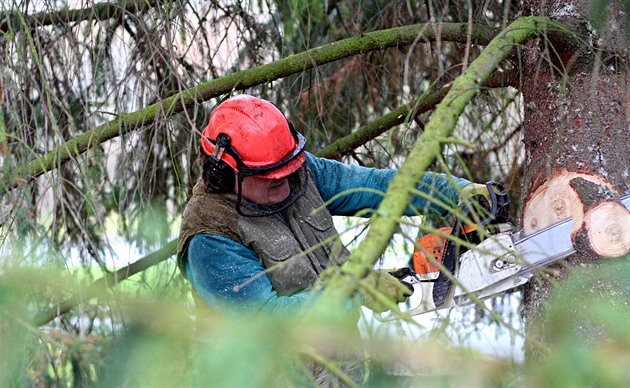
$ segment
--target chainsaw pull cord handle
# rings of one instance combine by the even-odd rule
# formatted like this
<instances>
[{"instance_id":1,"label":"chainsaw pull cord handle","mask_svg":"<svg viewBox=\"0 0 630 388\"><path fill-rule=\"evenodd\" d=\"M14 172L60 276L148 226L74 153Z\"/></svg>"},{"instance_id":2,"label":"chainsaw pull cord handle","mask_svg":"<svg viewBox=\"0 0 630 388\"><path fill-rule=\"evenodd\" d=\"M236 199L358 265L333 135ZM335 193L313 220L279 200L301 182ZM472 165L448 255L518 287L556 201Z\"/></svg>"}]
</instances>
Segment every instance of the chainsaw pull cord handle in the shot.
<instances>
[{"instance_id":1,"label":"chainsaw pull cord handle","mask_svg":"<svg viewBox=\"0 0 630 388\"><path fill-rule=\"evenodd\" d=\"M389 274L397 279L406 287L413 293L414 291L413 285L404 279L415 279L416 275L414 271L409 267L404 267L389 272Z\"/></svg>"}]
</instances>

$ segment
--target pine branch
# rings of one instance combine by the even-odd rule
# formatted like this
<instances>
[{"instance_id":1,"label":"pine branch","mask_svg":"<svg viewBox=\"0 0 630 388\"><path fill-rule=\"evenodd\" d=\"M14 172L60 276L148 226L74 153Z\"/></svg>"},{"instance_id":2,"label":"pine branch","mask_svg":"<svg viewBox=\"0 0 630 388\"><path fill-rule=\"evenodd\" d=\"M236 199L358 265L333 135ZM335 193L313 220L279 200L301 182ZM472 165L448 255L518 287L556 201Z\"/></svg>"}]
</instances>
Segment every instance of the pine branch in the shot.
<instances>
[{"instance_id":1,"label":"pine branch","mask_svg":"<svg viewBox=\"0 0 630 388\"><path fill-rule=\"evenodd\" d=\"M19 15L18 11L11 11L0 13L0 33L7 33L11 31L19 31L25 28L31 29L43 26L75 23L90 20L95 20L99 21L106 20L113 18L119 18L126 14L135 14L140 13L152 8L159 6L161 2L154 0L121 0L117 3L98 3L89 8L75 9L65 9L54 12L42 12L30 15Z\"/></svg>"},{"instance_id":2,"label":"pine branch","mask_svg":"<svg viewBox=\"0 0 630 388\"><path fill-rule=\"evenodd\" d=\"M397 174L391 182L383 200L370 221L370 228L365 238L353 252L339 274L333 276L317 302L324 309L332 308L341 310L346 302L358 288L358 279L365 277L388 245L391 238L398 228L400 219L411 199L413 191L423 174L440 153L452 134L458 119L471 99L481 90L481 85L486 82L502 61L511 53L515 46L523 43L544 32L547 28L562 29L562 27L552 24L548 19L539 17L522 17L515 21L490 42L477 59L472 62L467 70L454 81L450 90L436 109L431 119Z\"/></svg>"},{"instance_id":3,"label":"pine branch","mask_svg":"<svg viewBox=\"0 0 630 388\"><path fill-rule=\"evenodd\" d=\"M430 24L419 24L373 32L331 43L284 58L274 62L238 72L203 83L193 88L185 90L136 112L122 114L115 119L75 137L18 169L9 176L5 176L6 186L3 190L12 190L20 184L34 179L45 172L50 171L101 143L116 137L124 135L154 123L156 120L170 117L194 105L235 90L242 90L292 75L315 67L359 54L395 47L400 48L416 42L420 36L427 40L436 40L436 32ZM466 23L442 23L439 38L445 40L466 42L468 34ZM475 26L472 39L475 44L484 45L496 35L496 30L483 26Z\"/></svg>"}]
</instances>

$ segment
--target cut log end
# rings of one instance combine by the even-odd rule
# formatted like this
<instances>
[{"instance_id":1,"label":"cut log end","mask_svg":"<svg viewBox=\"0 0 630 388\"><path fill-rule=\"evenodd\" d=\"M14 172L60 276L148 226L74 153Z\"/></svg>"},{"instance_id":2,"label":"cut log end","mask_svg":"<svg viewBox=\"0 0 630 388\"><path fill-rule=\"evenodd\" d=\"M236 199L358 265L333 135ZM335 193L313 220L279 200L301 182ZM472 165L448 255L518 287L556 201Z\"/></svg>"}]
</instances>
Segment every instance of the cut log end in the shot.
<instances>
[{"instance_id":1,"label":"cut log end","mask_svg":"<svg viewBox=\"0 0 630 388\"><path fill-rule=\"evenodd\" d=\"M606 179L599 175L573 172L562 170L557 172L533 192L523 211L523 230L527 235L570 217L573 218L573 231L571 236L575 246L579 246L590 251L599 257L612 258L620 257L630 252L630 211L619 202L617 192L612 185Z\"/></svg>"},{"instance_id":2,"label":"cut log end","mask_svg":"<svg viewBox=\"0 0 630 388\"><path fill-rule=\"evenodd\" d=\"M574 224L576 227L582 224L582 218L586 207L590 204L584 204L582 199L571 185L572 181L578 178L590 182L594 185L607 187L612 190L609 183L601 176L590 174L571 172L565 170L561 170L534 191L530 196L530 200L525 204L523 214L523 229L526 234L530 234L536 231L573 216Z\"/></svg>"},{"instance_id":3,"label":"cut log end","mask_svg":"<svg viewBox=\"0 0 630 388\"><path fill-rule=\"evenodd\" d=\"M609 201L611 202L603 202L588 210L584 216L583 228L586 233L588 243L592 251L600 257L611 258L617 258L630 253L630 212L624 206L617 202Z\"/></svg>"}]
</instances>

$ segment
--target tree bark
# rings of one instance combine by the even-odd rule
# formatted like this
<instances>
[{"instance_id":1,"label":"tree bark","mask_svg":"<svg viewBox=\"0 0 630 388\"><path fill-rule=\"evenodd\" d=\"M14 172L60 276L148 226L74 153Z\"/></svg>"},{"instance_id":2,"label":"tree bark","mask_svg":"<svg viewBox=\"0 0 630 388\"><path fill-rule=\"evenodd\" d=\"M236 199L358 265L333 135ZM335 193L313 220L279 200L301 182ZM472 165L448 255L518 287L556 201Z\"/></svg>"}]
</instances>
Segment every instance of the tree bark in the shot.
<instances>
[{"instance_id":1,"label":"tree bark","mask_svg":"<svg viewBox=\"0 0 630 388\"><path fill-rule=\"evenodd\" d=\"M527 334L533 340L526 345L526 356L531 359L541 358L542 352L532 343L549 341L545 334L543 315L546 303L555 285L560 284L571 272L596 273L603 257L614 258L626 255L630 249L630 214L619 202L620 196L630 193L630 154L627 149L630 142L630 72L628 66L628 38L617 28L623 15L611 6L606 30L590 31L588 2L582 0L568 1L529 0L524 3L523 13L538 16L545 16L568 26L577 33L573 44L558 45L543 37L528 43L523 58L523 81L522 90L525 108L523 128L526 153L523 194L524 201L521 223L525 233L531 233L568 217L573 217L574 225L572 240L577 253L553 267L551 272L537 277L526 286L524 294L524 312ZM603 282L590 292L606 292L606 281Z\"/></svg>"}]
</instances>

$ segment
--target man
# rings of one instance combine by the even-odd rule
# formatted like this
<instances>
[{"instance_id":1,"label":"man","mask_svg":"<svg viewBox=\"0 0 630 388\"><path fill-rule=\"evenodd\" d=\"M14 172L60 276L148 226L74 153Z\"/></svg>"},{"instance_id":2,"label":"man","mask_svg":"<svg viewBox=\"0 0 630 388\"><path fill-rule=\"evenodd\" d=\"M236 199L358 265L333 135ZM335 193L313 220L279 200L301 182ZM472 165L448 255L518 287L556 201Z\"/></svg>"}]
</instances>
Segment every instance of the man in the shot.
<instances>
[{"instance_id":1,"label":"man","mask_svg":"<svg viewBox=\"0 0 630 388\"><path fill-rule=\"evenodd\" d=\"M377 208L396 170L381 170L345 164L316 157L304 151L305 140L273 103L248 95L239 95L226 100L214 109L202 134L201 142L203 173L193 190L193 195L184 212L178 247L178 259L180 268L204 302L215 308L237 311L274 312L294 311L305 304L319 275L330 266L343 264L349 253L341 243L331 215L353 215L358 211ZM466 180L427 172L417 188L436 200L430 202L419 196L413 198L408 215L415 215L412 209L441 214L458 202L458 193L487 191L483 185L472 184ZM394 302L404 302L412 292L398 280L384 271L375 271L367 277L377 289ZM381 312L386 309L370 295L363 295L364 306Z\"/></svg>"}]
</instances>

